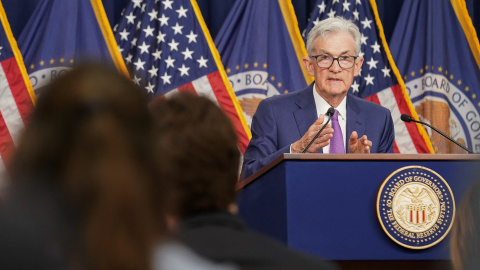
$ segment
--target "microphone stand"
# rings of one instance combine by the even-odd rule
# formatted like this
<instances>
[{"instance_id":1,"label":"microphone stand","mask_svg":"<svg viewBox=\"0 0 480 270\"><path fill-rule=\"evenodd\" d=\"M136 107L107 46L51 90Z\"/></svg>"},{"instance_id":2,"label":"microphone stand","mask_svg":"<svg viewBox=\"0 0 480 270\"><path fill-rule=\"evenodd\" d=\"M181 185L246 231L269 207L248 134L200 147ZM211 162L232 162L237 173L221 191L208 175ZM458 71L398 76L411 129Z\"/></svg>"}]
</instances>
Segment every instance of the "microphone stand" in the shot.
<instances>
[{"instance_id":1,"label":"microphone stand","mask_svg":"<svg viewBox=\"0 0 480 270\"><path fill-rule=\"evenodd\" d=\"M437 132L443 136L448 139L452 142L466 151L471 154L475 154L476 153L462 145L452 138L445 134L441 131L434 127L429 124L413 119L411 116L405 115L409 117L407 118L402 115L401 119L406 122L410 122L411 121L428 126L429 127ZM407 119L404 119L405 118Z\"/></svg>"}]
</instances>

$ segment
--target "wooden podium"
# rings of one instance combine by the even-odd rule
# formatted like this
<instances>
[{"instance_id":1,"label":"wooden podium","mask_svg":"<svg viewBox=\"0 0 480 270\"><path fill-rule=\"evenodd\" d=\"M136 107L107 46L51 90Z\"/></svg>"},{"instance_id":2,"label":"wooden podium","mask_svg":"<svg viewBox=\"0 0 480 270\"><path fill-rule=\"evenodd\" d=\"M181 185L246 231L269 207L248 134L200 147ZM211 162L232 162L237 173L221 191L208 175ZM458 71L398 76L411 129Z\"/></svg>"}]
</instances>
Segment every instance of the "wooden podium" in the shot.
<instances>
[{"instance_id":1,"label":"wooden podium","mask_svg":"<svg viewBox=\"0 0 480 270\"><path fill-rule=\"evenodd\" d=\"M376 211L376 203L377 193L383 181L394 171L407 166L423 166L436 172L446 181L452 190L457 208L464 193L471 183L479 177L480 155L402 154L284 154L248 178L238 183L239 194L238 199L240 215L251 228L276 238L292 248L330 260L341 261L370 262L383 261L396 262L396 265L407 265L412 268L407 262L413 262L422 269L434 262L445 262L442 267L449 264L449 235L436 245L427 249L415 250L402 247L389 238L380 225Z\"/></svg>"}]
</instances>

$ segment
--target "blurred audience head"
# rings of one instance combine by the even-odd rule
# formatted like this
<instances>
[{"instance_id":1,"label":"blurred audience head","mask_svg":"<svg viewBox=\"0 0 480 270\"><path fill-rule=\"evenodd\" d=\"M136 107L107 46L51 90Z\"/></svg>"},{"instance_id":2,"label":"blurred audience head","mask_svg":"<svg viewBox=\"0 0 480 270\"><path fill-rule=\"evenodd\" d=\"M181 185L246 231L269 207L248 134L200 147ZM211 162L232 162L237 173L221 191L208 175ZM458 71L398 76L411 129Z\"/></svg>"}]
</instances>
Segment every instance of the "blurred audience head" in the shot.
<instances>
[{"instance_id":1,"label":"blurred audience head","mask_svg":"<svg viewBox=\"0 0 480 270\"><path fill-rule=\"evenodd\" d=\"M467 191L462 199L457 211L451 237L451 258L455 270L463 270L480 269L480 181L476 181Z\"/></svg>"},{"instance_id":2,"label":"blurred audience head","mask_svg":"<svg viewBox=\"0 0 480 270\"><path fill-rule=\"evenodd\" d=\"M186 93L181 93L169 99L158 99L151 104L151 110L154 116L157 159L157 166L161 179L166 182L168 193L165 198L168 213L180 219L189 215L211 211L226 210L235 201L235 185L238 179L240 154L237 144L237 137L230 121L218 106L205 97L201 97Z\"/></svg>"},{"instance_id":3,"label":"blurred audience head","mask_svg":"<svg viewBox=\"0 0 480 270\"><path fill-rule=\"evenodd\" d=\"M69 229L74 228L66 244L68 249L67 260L70 267L74 269L148 269L150 265L150 248L157 240L162 227L152 219L155 213L149 189L155 177L152 156L150 148L152 143L152 125L151 116L148 110L146 95L127 78L111 68L94 64L84 64L77 67L56 79L42 91L31 119L22 136L9 168L12 176L12 187L34 186L55 194L61 204L65 206L65 218Z\"/></svg>"}]
</instances>

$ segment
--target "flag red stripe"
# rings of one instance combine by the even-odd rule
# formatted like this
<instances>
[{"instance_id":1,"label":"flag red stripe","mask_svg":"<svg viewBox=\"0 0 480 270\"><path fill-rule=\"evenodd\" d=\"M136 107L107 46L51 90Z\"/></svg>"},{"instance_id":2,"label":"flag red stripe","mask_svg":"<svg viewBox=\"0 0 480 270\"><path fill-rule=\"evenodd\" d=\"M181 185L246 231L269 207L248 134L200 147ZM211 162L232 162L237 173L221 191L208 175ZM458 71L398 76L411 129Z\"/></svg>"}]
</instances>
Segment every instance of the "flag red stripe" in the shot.
<instances>
[{"instance_id":1,"label":"flag red stripe","mask_svg":"<svg viewBox=\"0 0 480 270\"><path fill-rule=\"evenodd\" d=\"M372 102L373 102L379 105L381 105L380 101L377 95L378 94L374 94L364 99Z\"/></svg>"},{"instance_id":2,"label":"flag red stripe","mask_svg":"<svg viewBox=\"0 0 480 270\"><path fill-rule=\"evenodd\" d=\"M377 94L374 94L364 99L372 102L373 102L382 106L382 105L379 99ZM395 153L400 153L400 151L395 140L394 139L393 149Z\"/></svg>"},{"instance_id":3,"label":"flag red stripe","mask_svg":"<svg viewBox=\"0 0 480 270\"><path fill-rule=\"evenodd\" d=\"M207 77L208 79L213 91L220 106L224 112L232 121L235 130L238 137L238 141L239 147L243 155L249 142L249 140L244 128L240 120L234 105L230 97L221 77L219 71L208 74Z\"/></svg>"},{"instance_id":4,"label":"flag red stripe","mask_svg":"<svg viewBox=\"0 0 480 270\"><path fill-rule=\"evenodd\" d=\"M10 89L15 100L16 106L17 107L24 124L25 125L28 117L33 109L33 104L26 87L25 82L22 75L15 58L13 57L0 62L6 76Z\"/></svg>"},{"instance_id":5,"label":"flag red stripe","mask_svg":"<svg viewBox=\"0 0 480 270\"><path fill-rule=\"evenodd\" d=\"M412 123L413 124L406 124L406 127L416 149L418 153L430 153L430 152L426 144L424 138L420 134L416 124ZM412 114L404 98L400 85L395 85L391 87L391 88L395 98L398 107L401 114L406 114L410 115Z\"/></svg>"},{"instance_id":6,"label":"flag red stripe","mask_svg":"<svg viewBox=\"0 0 480 270\"><path fill-rule=\"evenodd\" d=\"M8 163L9 157L12 152L14 147L12 138L10 133L7 127L3 116L1 112L0 113L0 155L5 165L5 167Z\"/></svg>"},{"instance_id":7,"label":"flag red stripe","mask_svg":"<svg viewBox=\"0 0 480 270\"><path fill-rule=\"evenodd\" d=\"M197 95L197 92L196 92L194 87L192 83L193 82L188 82L190 83L187 83L179 87L178 86L178 91L181 92L189 92L193 94Z\"/></svg>"},{"instance_id":8,"label":"flag red stripe","mask_svg":"<svg viewBox=\"0 0 480 270\"><path fill-rule=\"evenodd\" d=\"M393 145L393 149L395 153L400 153L400 152L397 145L395 141L394 141Z\"/></svg>"}]
</instances>

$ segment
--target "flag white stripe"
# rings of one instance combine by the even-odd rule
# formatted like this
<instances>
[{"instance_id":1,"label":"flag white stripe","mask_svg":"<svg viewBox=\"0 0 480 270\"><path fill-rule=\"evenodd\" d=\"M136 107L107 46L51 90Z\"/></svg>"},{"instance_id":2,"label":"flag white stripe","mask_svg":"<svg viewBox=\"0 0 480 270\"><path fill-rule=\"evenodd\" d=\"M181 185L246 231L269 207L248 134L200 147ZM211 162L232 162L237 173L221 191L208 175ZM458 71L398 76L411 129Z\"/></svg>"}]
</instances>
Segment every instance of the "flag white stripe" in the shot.
<instances>
[{"instance_id":1,"label":"flag white stripe","mask_svg":"<svg viewBox=\"0 0 480 270\"><path fill-rule=\"evenodd\" d=\"M192 84L196 91L199 96L203 96L206 97L212 101L218 106L220 106L217 100L210 83L207 76L206 75L192 81Z\"/></svg>"},{"instance_id":2,"label":"flag white stripe","mask_svg":"<svg viewBox=\"0 0 480 270\"><path fill-rule=\"evenodd\" d=\"M10 88L6 76L5 72L0 65L0 111L4 119L7 128L12 138L14 145L18 144L17 143L19 133L23 130L24 126L22 118L18 110L17 105Z\"/></svg>"},{"instance_id":3,"label":"flag white stripe","mask_svg":"<svg viewBox=\"0 0 480 270\"><path fill-rule=\"evenodd\" d=\"M390 87L377 93L377 96L382 106L390 109L392 117L394 121L395 131L395 141L398 148L399 152L403 154L407 154L418 153L407 129L406 123L401 120L401 114L395 99L394 93Z\"/></svg>"},{"instance_id":4,"label":"flag white stripe","mask_svg":"<svg viewBox=\"0 0 480 270\"><path fill-rule=\"evenodd\" d=\"M167 99L179 93L179 92L178 88L174 88L176 89L173 89L165 94L165 96Z\"/></svg>"}]
</instances>

